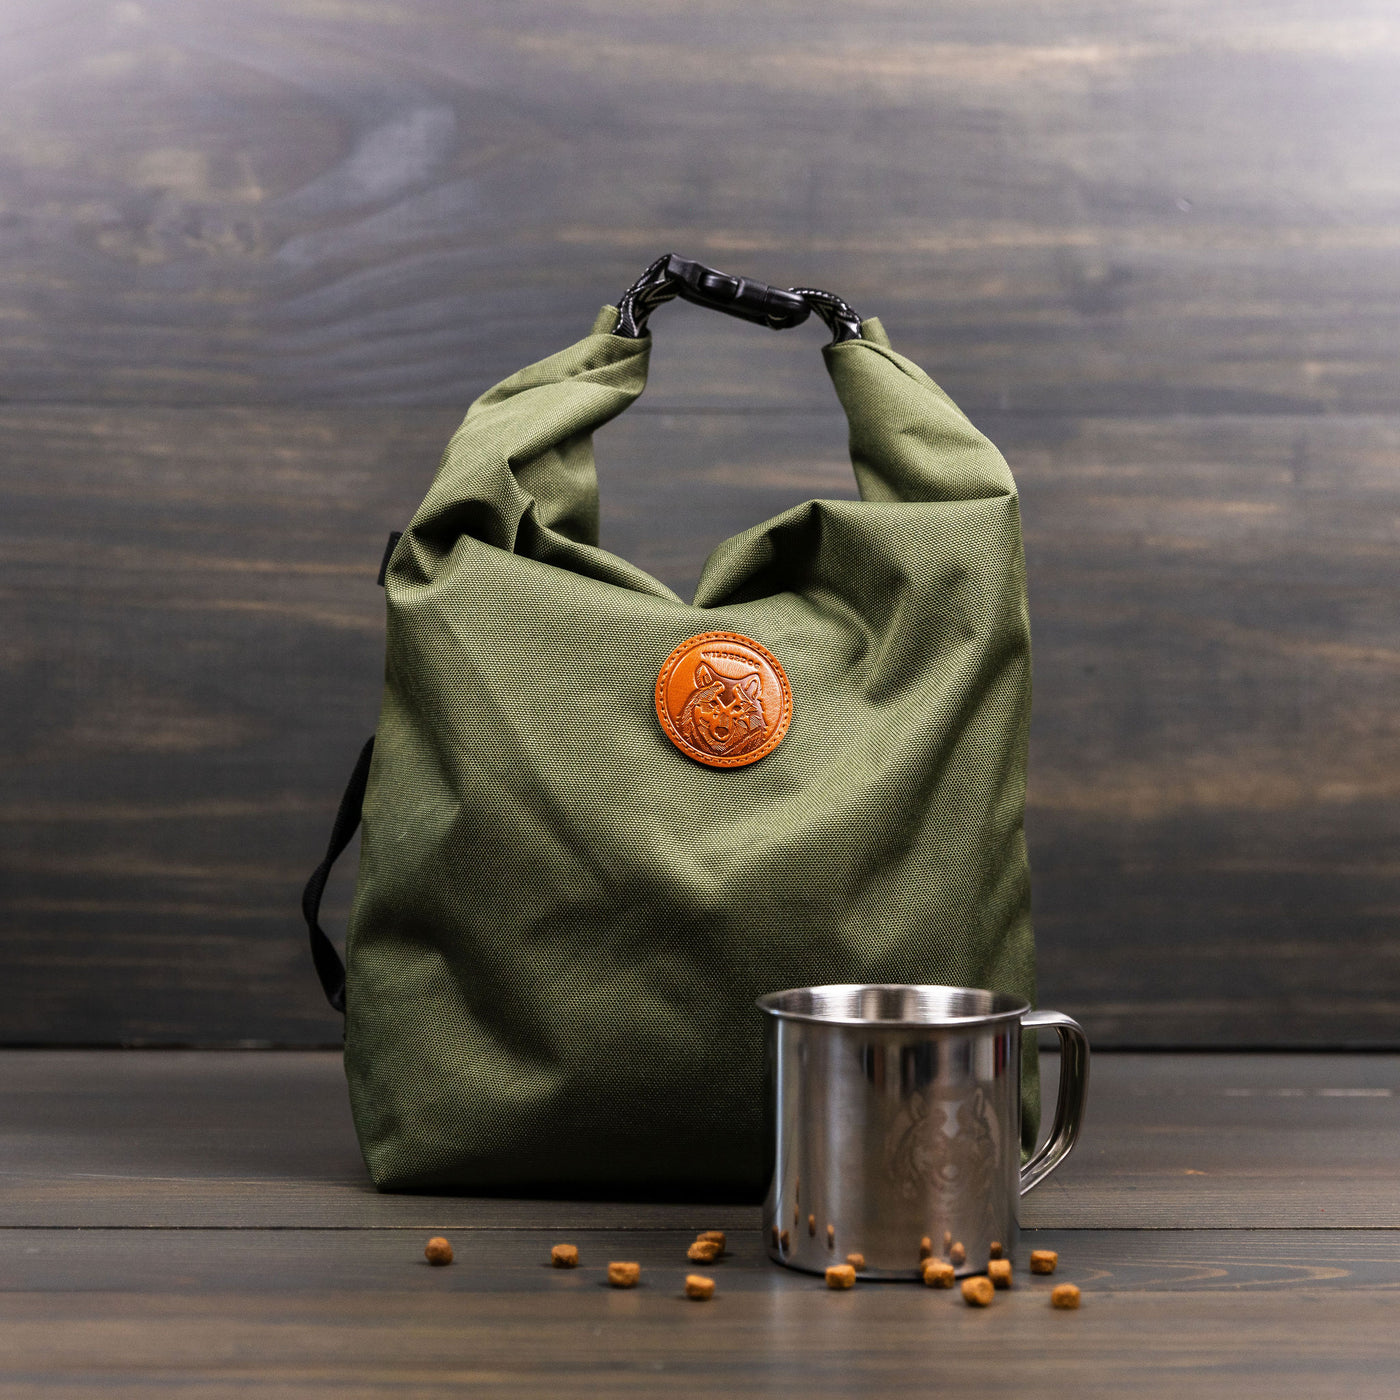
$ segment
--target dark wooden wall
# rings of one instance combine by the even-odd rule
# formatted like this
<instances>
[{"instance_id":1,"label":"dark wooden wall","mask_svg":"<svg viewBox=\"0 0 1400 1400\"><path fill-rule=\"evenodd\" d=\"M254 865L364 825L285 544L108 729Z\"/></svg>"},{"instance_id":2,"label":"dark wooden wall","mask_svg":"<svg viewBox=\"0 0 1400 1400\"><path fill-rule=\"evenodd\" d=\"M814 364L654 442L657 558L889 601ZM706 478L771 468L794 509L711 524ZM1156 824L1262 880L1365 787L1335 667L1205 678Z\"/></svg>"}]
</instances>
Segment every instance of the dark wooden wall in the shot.
<instances>
[{"instance_id":1,"label":"dark wooden wall","mask_svg":"<svg viewBox=\"0 0 1400 1400\"><path fill-rule=\"evenodd\" d=\"M498 378L578 337L651 257L670 248L770 280L832 286L885 325L1003 447L1022 485L1037 657L1030 816L1045 1000L1081 1014L1101 1044L1400 1042L1400 370L1400 35L1389 0L1085 0L1071 4L926 0L658 0L18 0L0 17L0 458L3 547L0 1040L327 1042L338 1027L314 991L295 908L349 763L376 716L383 601L373 579L385 536L411 514L466 403ZM606 543L683 588L719 538L807 496L849 491L843 432L810 326L782 338L683 306L659 312L653 382L644 402L600 437Z\"/></svg>"}]
</instances>

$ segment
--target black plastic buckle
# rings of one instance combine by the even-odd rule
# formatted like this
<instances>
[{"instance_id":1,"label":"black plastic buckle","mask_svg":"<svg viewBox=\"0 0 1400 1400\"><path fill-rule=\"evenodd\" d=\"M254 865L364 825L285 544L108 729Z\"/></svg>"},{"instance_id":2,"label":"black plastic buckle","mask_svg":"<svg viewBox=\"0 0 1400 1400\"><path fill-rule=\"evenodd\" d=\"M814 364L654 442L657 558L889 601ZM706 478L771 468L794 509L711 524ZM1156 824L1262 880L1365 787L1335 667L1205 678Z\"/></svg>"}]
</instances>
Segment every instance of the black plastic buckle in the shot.
<instances>
[{"instance_id":1,"label":"black plastic buckle","mask_svg":"<svg viewBox=\"0 0 1400 1400\"><path fill-rule=\"evenodd\" d=\"M808 319L810 308L803 298L785 289L727 274L706 265L671 254L667 261L666 273L676 281L677 295L687 301L777 330L795 327Z\"/></svg>"}]
</instances>

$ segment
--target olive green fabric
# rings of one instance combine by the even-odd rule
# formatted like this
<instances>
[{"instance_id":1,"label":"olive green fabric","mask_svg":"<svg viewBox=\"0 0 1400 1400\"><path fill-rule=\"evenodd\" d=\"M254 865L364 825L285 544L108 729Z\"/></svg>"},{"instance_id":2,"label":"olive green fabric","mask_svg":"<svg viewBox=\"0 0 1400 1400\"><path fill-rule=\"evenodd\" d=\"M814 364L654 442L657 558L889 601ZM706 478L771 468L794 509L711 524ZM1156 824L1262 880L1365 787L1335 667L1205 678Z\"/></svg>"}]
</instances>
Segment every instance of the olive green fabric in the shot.
<instances>
[{"instance_id":1,"label":"olive green fabric","mask_svg":"<svg viewBox=\"0 0 1400 1400\"><path fill-rule=\"evenodd\" d=\"M720 544L708 560L692 603L597 544L598 496L590 436L642 393L651 341L613 337L607 307L586 339L499 384L472 406L387 570L387 678L363 818L361 863L348 949L346 1064L357 1130L372 1177L381 1189L759 1192L762 1166L762 1021L754 997L786 987L835 982L946 982L1035 995L1023 817L1031 665L1017 494L1002 456L920 369L893 351L878 321L824 355L846 415L861 501L811 500ZM664 736L653 707L657 671L684 638L717 629L757 640L782 662L792 687L792 724L778 748L751 765L726 770L691 761ZM1028 1054L1023 1136L1032 1141L1039 1113L1033 1054Z\"/></svg>"}]
</instances>

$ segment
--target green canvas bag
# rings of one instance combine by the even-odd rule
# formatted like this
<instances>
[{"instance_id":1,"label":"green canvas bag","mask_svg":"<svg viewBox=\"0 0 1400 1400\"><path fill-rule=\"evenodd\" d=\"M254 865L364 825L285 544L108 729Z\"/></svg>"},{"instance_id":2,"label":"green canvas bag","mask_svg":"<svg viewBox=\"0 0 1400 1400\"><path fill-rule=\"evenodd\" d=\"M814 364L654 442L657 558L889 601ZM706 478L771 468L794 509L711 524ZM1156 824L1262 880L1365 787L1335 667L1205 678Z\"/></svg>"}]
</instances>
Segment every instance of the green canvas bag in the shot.
<instances>
[{"instance_id":1,"label":"green canvas bag","mask_svg":"<svg viewBox=\"0 0 1400 1400\"><path fill-rule=\"evenodd\" d=\"M372 1179L382 1190L758 1195L762 1189L762 993L832 982L923 982L988 987L1034 1001L1034 961L1023 823L1030 687L1029 637L1017 492L1003 457L930 378L894 350L881 324L812 289L777 290L672 258L660 260L578 343L510 377L477 400L449 444L428 494L386 562L387 658L381 717L345 797L327 857L306 890L315 962L331 1001L346 1010L345 1061L356 1127ZM813 500L756 525L713 550L692 601L597 544L599 505L591 435L636 400L647 382L650 310L675 294L778 327L817 311L836 333L824 361L847 417L859 500ZM316 918L326 873L363 815L363 836L345 970ZM1023 1136L1033 1144L1039 1112L1034 1040L1027 1038ZM690 659L669 680L677 699L668 725L658 678L674 652ZM720 716L704 734L692 700ZM732 728L752 729L737 753Z\"/></svg>"}]
</instances>

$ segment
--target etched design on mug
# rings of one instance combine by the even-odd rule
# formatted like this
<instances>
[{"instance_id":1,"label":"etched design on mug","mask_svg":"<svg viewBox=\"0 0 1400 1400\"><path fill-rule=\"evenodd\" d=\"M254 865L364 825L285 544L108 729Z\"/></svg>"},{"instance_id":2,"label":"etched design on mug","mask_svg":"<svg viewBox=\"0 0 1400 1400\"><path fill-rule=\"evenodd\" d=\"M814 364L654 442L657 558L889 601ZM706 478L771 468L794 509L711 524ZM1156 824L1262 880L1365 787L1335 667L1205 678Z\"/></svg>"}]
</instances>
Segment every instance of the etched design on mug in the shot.
<instances>
[{"instance_id":1,"label":"etched design on mug","mask_svg":"<svg viewBox=\"0 0 1400 1400\"><path fill-rule=\"evenodd\" d=\"M983 1087L954 1091L933 1083L922 1089L908 1090L886 1136L884 1157L887 1176L903 1199L925 1201L932 1215L941 1220L956 1219L962 1232L989 1237L996 1232L995 1206L1005 1174L1002 1149L994 1105Z\"/></svg>"}]
</instances>

